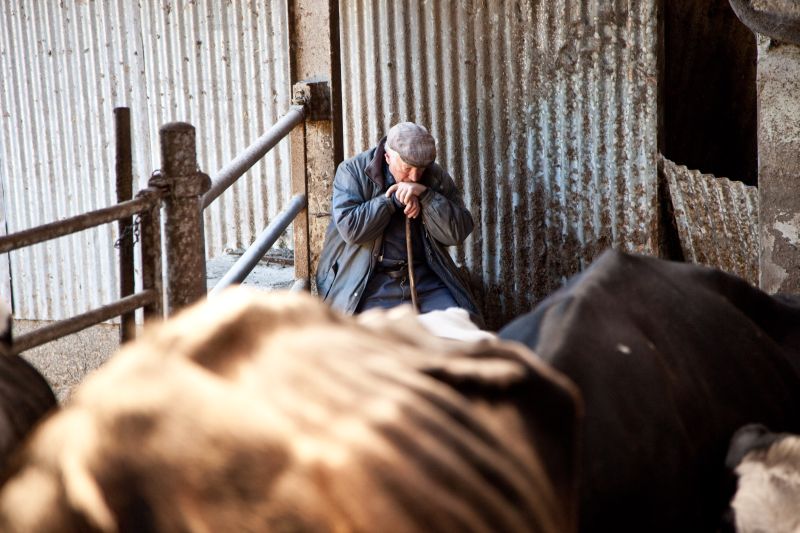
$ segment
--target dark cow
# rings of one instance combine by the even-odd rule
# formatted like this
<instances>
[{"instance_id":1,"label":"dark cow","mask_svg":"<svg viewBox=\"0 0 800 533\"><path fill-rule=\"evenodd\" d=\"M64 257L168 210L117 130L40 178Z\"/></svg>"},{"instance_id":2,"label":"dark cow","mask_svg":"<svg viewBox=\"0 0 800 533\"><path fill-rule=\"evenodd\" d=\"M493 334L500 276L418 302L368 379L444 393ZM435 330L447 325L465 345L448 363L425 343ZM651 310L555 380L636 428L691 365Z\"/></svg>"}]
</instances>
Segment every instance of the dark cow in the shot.
<instances>
[{"instance_id":1,"label":"dark cow","mask_svg":"<svg viewBox=\"0 0 800 533\"><path fill-rule=\"evenodd\" d=\"M761 424L751 424L740 429L732 438L726 464L738 479L737 491L731 503L732 520L738 533L797 533L800 529L800 437L791 434L770 432Z\"/></svg>"},{"instance_id":2,"label":"dark cow","mask_svg":"<svg viewBox=\"0 0 800 533\"><path fill-rule=\"evenodd\" d=\"M0 302L0 484L7 470L9 463L18 447L25 439L37 423L52 409L56 406L56 400L52 390L41 374L22 358L9 353L11 342L11 316L6 307Z\"/></svg>"},{"instance_id":3,"label":"dark cow","mask_svg":"<svg viewBox=\"0 0 800 533\"><path fill-rule=\"evenodd\" d=\"M490 339L467 343L431 337L408 311L371 312L356 319L339 314L309 295L246 292L241 288L223 292L215 300L190 309L145 334L114 357L76 390L69 405L40 428L25 451L21 464L0 494L0 530L5 532L152 531L536 531L557 533L574 531L576 455L574 445L579 402L576 388L519 344Z\"/></svg>"},{"instance_id":4,"label":"dark cow","mask_svg":"<svg viewBox=\"0 0 800 533\"><path fill-rule=\"evenodd\" d=\"M566 286L549 297L532 312L519 318L500 331L501 338L520 340L578 385L585 402L584 437L581 444L580 531L634 531L638 532L715 531L731 494L725 483L724 462L730 436L745 423L757 421L786 432L800 429L800 306L765 294L742 280L713 269L608 251Z\"/></svg>"}]
</instances>

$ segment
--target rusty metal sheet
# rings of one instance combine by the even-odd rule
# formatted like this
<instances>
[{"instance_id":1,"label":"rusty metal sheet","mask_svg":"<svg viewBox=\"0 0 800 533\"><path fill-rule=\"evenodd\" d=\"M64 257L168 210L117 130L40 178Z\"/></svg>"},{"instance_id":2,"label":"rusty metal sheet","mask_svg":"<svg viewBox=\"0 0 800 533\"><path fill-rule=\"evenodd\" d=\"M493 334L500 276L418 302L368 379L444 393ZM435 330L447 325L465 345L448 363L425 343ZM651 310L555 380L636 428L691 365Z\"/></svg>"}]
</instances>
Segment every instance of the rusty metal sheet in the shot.
<instances>
[{"instance_id":1,"label":"rusty metal sheet","mask_svg":"<svg viewBox=\"0 0 800 533\"><path fill-rule=\"evenodd\" d=\"M657 1L545 0L464 2L411 0L400 4L389 2L340 2L344 149L346 158L372 146L396 121L411 120L427 125L439 142L439 160L463 190L477 226L473 234L453 255L466 267L484 295L484 309L491 325L498 325L531 307L610 246L650 254L657 254Z\"/></svg>"},{"instance_id":2,"label":"rusty metal sheet","mask_svg":"<svg viewBox=\"0 0 800 533\"><path fill-rule=\"evenodd\" d=\"M758 189L740 182L699 172L660 158L660 171L668 186L678 233L685 260L689 262L711 266L739 276L758 287Z\"/></svg>"},{"instance_id":3,"label":"rusty metal sheet","mask_svg":"<svg viewBox=\"0 0 800 533\"><path fill-rule=\"evenodd\" d=\"M131 107L134 188L144 187L151 172L159 166L158 128L175 120L191 122L198 129L198 163L210 176L262 134L289 107L289 93L285 1L180 0L169 2L2 2L0 13L0 171L5 194L5 214L9 233L110 205L114 202L114 106ZM15 317L40 320L61 319L113 300L118 290L115 242L118 233L114 224L10 254ZM282 208L290 193L288 144L286 140L206 211L206 246L209 257L247 246ZM279 244L290 246L290 236Z\"/></svg>"}]
</instances>

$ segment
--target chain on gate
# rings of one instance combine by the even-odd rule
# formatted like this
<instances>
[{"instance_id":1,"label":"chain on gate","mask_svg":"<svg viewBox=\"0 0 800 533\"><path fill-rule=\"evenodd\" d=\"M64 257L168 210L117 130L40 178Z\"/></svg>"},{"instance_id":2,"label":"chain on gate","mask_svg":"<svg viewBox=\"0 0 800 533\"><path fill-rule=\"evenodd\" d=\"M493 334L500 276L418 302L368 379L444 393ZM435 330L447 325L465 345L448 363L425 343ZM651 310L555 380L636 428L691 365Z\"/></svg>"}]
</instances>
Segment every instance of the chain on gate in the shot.
<instances>
[{"instance_id":1,"label":"chain on gate","mask_svg":"<svg viewBox=\"0 0 800 533\"><path fill-rule=\"evenodd\" d=\"M124 230L114 244L114 248L118 249L121 247L123 240L127 238L132 236L133 240L132 244L138 243L140 238L140 230L141 216L136 214L131 224L126 225Z\"/></svg>"}]
</instances>

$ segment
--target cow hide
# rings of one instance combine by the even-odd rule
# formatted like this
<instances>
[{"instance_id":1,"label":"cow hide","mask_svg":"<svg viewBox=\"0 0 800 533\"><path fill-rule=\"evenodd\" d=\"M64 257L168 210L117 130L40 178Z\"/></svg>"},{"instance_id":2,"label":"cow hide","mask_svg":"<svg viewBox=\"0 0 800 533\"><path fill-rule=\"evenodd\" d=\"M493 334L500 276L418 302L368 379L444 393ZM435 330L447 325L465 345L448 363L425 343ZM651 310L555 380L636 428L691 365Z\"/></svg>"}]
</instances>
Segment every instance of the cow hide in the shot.
<instances>
[{"instance_id":1,"label":"cow hide","mask_svg":"<svg viewBox=\"0 0 800 533\"><path fill-rule=\"evenodd\" d=\"M713 269L608 250L569 284L499 332L501 337L521 341L578 385L585 402L584 438L581 443L579 517L580 531L651 532L715 531L733 489L726 484L724 461L732 433L746 423L760 422L783 431L800 430L800 306L792 299L771 297L738 278Z\"/></svg>"},{"instance_id":2,"label":"cow hide","mask_svg":"<svg viewBox=\"0 0 800 533\"><path fill-rule=\"evenodd\" d=\"M574 530L575 435L580 399L573 385L519 344L487 339L469 344L429 336L409 312L372 313L359 319L340 315L309 295L249 292L239 287L185 311L123 349L78 388L69 405L40 428L0 496L0 530L8 532L137 531L527 531L560 532Z\"/></svg>"}]
</instances>

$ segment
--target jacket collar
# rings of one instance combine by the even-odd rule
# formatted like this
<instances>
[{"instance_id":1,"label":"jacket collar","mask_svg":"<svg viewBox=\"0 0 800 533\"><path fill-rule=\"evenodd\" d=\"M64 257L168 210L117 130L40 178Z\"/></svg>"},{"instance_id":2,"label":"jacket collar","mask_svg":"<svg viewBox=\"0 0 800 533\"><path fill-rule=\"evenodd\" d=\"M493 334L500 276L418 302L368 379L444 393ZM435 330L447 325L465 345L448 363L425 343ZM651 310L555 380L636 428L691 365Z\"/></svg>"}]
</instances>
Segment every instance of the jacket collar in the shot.
<instances>
[{"instance_id":1,"label":"jacket collar","mask_svg":"<svg viewBox=\"0 0 800 533\"><path fill-rule=\"evenodd\" d=\"M379 189L383 189L385 182L383 167L385 160L385 143L387 138L385 135L377 144L373 158L368 164L365 169L366 175L377 185Z\"/></svg>"}]
</instances>

